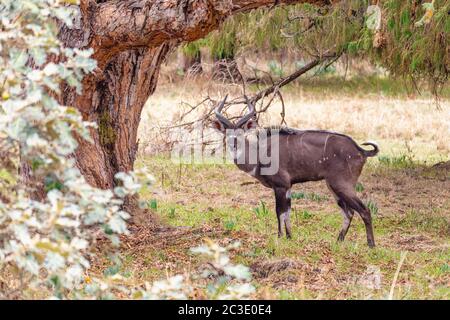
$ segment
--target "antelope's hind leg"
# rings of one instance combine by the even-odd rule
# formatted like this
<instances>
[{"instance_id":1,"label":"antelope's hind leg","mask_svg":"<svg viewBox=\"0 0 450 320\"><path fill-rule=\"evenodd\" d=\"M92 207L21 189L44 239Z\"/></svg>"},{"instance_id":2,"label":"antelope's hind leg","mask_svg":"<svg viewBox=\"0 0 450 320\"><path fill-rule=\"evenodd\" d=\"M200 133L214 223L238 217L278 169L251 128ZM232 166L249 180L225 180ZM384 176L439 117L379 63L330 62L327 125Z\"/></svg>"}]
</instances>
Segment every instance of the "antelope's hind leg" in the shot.
<instances>
[{"instance_id":1,"label":"antelope's hind leg","mask_svg":"<svg viewBox=\"0 0 450 320\"><path fill-rule=\"evenodd\" d=\"M346 235L351 224L352 219L354 215L354 211L346 204L344 200L340 199L338 201L338 205L341 207L342 211L343 221L341 231L339 232L338 239L340 242L344 241Z\"/></svg>"},{"instance_id":2,"label":"antelope's hind leg","mask_svg":"<svg viewBox=\"0 0 450 320\"><path fill-rule=\"evenodd\" d=\"M352 209L358 212L362 219L365 225L367 240L368 245L371 249L375 247L375 243L373 229L371 213L370 211L360 199L355 195L354 196L347 198L346 196L345 200L346 204Z\"/></svg>"},{"instance_id":3,"label":"antelope's hind leg","mask_svg":"<svg viewBox=\"0 0 450 320\"><path fill-rule=\"evenodd\" d=\"M334 194L339 206L341 207L344 213L344 220L342 229L339 235L338 240L343 240L347 232L351 222L351 218L353 217L353 210L358 212L362 219L365 225L368 246L371 248L375 247L375 242L374 238L371 214L369 210L359 198L357 197L355 189L355 184L351 183L338 183L335 181L326 181L329 188ZM351 214L347 214L348 211Z\"/></svg>"},{"instance_id":4,"label":"antelope's hind leg","mask_svg":"<svg viewBox=\"0 0 450 320\"><path fill-rule=\"evenodd\" d=\"M342 227L339 233L337 241L341 242L344 241L346 235L351 224L352 219L354 215L354 213L350 206L347 204L344 198L339 196L338 194L339 192L337 187L332 185L327 180L326 182L327 186L333 195L338 205L341 209L341 211L343 219Z\"/></svg>"}]
</instances>

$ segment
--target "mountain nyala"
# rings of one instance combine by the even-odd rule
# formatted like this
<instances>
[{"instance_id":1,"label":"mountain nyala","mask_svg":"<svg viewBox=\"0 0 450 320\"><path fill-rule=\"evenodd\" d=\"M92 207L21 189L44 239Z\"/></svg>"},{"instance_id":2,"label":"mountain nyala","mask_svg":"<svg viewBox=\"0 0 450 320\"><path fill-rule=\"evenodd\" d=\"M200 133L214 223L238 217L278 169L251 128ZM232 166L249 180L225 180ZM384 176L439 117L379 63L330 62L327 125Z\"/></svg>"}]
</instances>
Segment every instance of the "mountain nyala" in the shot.
<instances>
[{"instance_id":1,"label":"mountain nyala","mask_svg":"<svg viewBox=\"0 0 450 320\"><path fill-rule=\"evenodd\" d=\"M263 128L259 127L255 118L256 114L254 105L247 98L248 113L234 123L227 118L221 113L227 97L219 103L215 111L216 118L213 122L213 127L225 135L227 145L233 160L239 169L249 174L266 186L274 190L278 228L278 236L283 237L283 227L289 239L292 235L290 219L291 203L291 189L294 184L312 181L325 180L327 186L333 195L342 212L343 222L337 241L343 241L351 223L355 211L359 213L365 225L368 247L375 247L371 215L370 211L357 195L355 187L367 158L375 156L379 150L375 143L367 142L361 145L371 146L372 150L365 150L350 137L343 134L328 131L316 130L300 130L286 127L272 128Z\"/></svg>"}]
</instances>

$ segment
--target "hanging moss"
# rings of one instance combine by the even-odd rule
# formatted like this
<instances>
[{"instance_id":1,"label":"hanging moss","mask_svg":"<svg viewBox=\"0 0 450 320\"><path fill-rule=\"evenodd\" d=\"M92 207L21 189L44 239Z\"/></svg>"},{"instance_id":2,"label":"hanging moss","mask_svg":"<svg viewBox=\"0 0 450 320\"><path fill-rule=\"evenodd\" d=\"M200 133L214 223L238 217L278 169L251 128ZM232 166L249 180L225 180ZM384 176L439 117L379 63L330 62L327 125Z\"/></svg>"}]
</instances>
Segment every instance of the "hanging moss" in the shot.
<instances>
[{"instance_id":1,"label":"hanging moss","mask_svg":"<svg viewBox=\"0 0 450 320\"><path fill-rule=\"evenodd\" d=\"M415 1L399 1L392 0L381 2L383 19L387 23L381 31L385 39L385 43L378 54L374 54L374 47L367 53L384 66L394 75L404 76L407 75L417 79L427 79L432 81L436 84L442 84L448 79L449 65L448 49L449 37L450 35L446 27L450 19L448 12L450 9L450 1L446 0L436 0L433 2L434 8L434 14L429 23L421 25L416 23L425 15L425 10L422 5L417 5Z\"/></svg>"},{"instance_id":2,"label":"hanging moss","mask_svg":"<svg viewBox=\"0 0 450 320\"><path fill-rule=\"evenodd\" d=\"M210 35L208 40L209 47L211 51L212 55L215 60L228 59L234 59L237 42L236 33L237 22L230 20L224 24L221 32L216 32Z\"/></svg>"},{"instance_id":3,"label":"hanging moss","mask_svg":"<svg viewBox=\"0 0 450 320\"><path fill-rule=\"evenodd\" d=\"M382 22L380 30L375 31L367 29L365 12L372 1L362 0L343 0L333 6L321 8L308 4L301 4L277 7L273 9L262 9L254 10L247 14L239 14L227 20L219 31L208 36L201 45L209 46L214 57L220 59L233 57L238 51L260 49L272 50L287 49L302 52L318 52L331 48L338 52L367 57L376 64L384 67L394 76L408 77L418 80L429 80L434 86L445 83L448 78L450 59L448 52L450 40L450 0L433 0L434 13L428 24L418 24L426 12L421 4L430 2L416 1L386 0L378 2L382 13Z\"/></svg>"},{"instance_id":4,"label":"hanging moss","mask_svg":"<svg viewBox=\"0 0 450 320\"><path fill-rule=\"evenodd\" d=\"M204 44L205 41L203 39L201 40L195 41L184 45L182 49L185 55L190 58L196 60L200 58L200 49Z\"/></svg>"}]
</instances>

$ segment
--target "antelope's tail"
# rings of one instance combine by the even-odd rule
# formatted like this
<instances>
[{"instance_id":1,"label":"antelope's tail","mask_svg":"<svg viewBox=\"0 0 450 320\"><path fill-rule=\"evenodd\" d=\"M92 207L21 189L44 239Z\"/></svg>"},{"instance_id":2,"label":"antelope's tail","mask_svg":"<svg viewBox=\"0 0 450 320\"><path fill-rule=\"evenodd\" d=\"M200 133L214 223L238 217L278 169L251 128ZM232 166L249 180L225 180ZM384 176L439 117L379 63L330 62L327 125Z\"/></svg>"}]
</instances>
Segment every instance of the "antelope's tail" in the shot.
<instances>
[{"instance_id":1,"label":"antelope's tail","mask_svg":"<svg viewBox=\"0 0 450 320\"><path fill-rule=\"evenodd\" d=\"M371 150L366 150L362 148L360 148L360 149L366 157L372 157L377 155L379 151L379 148L377 144L373 142L367 142L360 144L363 145L371 146L374 148Z\"/></svg>"}]
</instances>

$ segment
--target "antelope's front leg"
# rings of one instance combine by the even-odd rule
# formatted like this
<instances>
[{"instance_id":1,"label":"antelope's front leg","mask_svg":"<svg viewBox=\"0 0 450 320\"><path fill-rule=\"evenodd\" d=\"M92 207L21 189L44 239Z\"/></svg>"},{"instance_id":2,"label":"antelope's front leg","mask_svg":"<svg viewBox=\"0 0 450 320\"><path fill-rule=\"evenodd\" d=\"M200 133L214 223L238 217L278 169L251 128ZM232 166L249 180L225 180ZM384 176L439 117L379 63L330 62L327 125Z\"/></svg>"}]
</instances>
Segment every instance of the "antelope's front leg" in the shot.
<instances>
[{"instance_id":1,"label":"antelope's front leg","mask_svg":"<svg viewBox=\"0 0 450 320\"><path fill-rule=\"evenodd\" d=\"M285 194L287 203L287 210L285 213L285 222L286 234L287 238L291 238L292 237L291 228L290 216L291 210L291 189L288 189Z\"/></svg>"},{"instance_id":2,"label":"antelope's front leg","mask_svg":"<svg viewBox=\"0 0 450 320\"><path fill-rule=\"evenodd\" d=\"M286 230L286 234L287 238L291 238L291 227L290 218L291 202L290 189L284 188L275 188L276 208L277 217L278 221L278 236L282 238L283 232L283 226Z\"/></svg>"}]
</instances>

